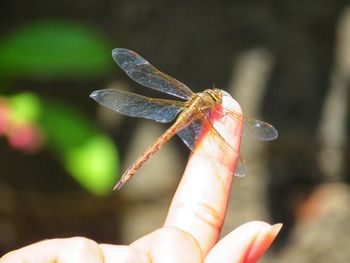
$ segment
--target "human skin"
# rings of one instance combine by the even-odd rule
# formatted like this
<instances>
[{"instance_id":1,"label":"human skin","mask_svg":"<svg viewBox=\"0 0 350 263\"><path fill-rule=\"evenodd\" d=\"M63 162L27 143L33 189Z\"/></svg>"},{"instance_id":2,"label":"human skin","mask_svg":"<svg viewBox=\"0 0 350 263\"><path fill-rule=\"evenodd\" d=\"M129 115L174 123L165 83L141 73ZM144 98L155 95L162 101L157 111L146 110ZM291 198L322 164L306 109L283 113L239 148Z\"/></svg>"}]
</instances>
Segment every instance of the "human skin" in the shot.
<instances>
[{"instance_id":1,"label":"human skin","mask_svg":"<svg viewBox=\"0 0 350 263\"><path fill-rule=\"evenodd\" d=\"M92 240L82 237L45 240L8 253L0 259L0 263L10 262L61 263L75 262L96 263L104 262L133 263L173 263L177 262L186 263L198 263L202 262L209 263L249 263L256 262L272 243L281 228L282 224L271 225L261 221L254 221L246 223L238 227L219 241L219 237L224 221L227 210L232 181L232 170L237 159L233 158L227 162L227 152L218 151L213 154L226 162L220 162L203 157L209 148L208 136L203 136L190 158L183 176L172 201L164 225L158 229L144 236L127 246L123 245L100 244ZM238 152L241 138L242 120L228 118L224 116L214 116L213 125L231 146ZM224 97L223 106L236 112L241 112L239 104L230 97ZM222 167L224 163L226 170Z\"/></svg>"}]
</instances>

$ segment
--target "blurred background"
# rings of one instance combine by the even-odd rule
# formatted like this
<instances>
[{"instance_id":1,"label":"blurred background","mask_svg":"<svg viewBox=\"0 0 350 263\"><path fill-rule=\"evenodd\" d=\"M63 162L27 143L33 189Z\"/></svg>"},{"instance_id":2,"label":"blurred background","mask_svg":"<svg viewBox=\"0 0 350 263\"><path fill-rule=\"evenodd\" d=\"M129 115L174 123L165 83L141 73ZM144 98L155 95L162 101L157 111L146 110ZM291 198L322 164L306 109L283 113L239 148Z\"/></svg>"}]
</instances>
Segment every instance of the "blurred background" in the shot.
<instances>
[{"instance_id":1,"label":"blurred background","mask_svg":"<svg viewBox=\"0 0 350 263\"><path fill-rule=\"evenodd\" d=\"M189 152L177 136L141 169L136 177L119 192L112 192L112 188L123 170L169 126L150 121L125 117L101 107L88 97L93 90L105 88L117 88L155 97L165 96L140 86L131 80L114 64L111 54L112 48L123 47L136 51L158 68L186 84L196 92L215 86L231 93L240 103L246 115L272 123L279 130L279 140L267 143L244 137L241 154L246 160L248 175L242 179L235 177L229 211L223 235L243 223L252 220L264 220L271 223L283 222L284 226L276 242L261 262L347 262L350 252L347 248L350 238L349 142L347 136L349 131L350 39L350 3L344 0L292 1L156 1L96 1L44 1L3 0L0 14L0 254L42 239L58 237L85 236L100 242L126 244L161 226L171 199L184 168Z\"/></svg>"}]
</instances>

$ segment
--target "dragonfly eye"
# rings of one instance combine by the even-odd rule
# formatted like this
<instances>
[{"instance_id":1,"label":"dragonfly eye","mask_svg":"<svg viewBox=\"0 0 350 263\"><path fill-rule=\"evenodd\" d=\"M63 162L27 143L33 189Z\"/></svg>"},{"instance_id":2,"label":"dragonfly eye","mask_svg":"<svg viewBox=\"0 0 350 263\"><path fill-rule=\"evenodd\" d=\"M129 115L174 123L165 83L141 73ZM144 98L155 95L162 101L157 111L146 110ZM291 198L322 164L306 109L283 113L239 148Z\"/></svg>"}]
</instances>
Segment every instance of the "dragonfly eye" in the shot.
<instances>
[{"instance_id":1,"label":"dragonfly eye","mask_svg":"<svg viewBox=\"0 0 350 263\"><path fill-rule=\"evenodd\" d=\"M204 91L205 93L209 94L216 104L221 104L222 102L222 94L221 90L217 89L208 89Z\"/></svg>"},{"instance_id":2,"label":"dragonfly eye","mask_svg":"<svg viewBox=\"0 0 350 263\"><path fill-rule=\"evenodd\" d=\"M212 94L212 96L216 103L221 104L222 102L222 95L221 90L217 89L212 90L214 91Z\"/></svg>"}]
</instances>

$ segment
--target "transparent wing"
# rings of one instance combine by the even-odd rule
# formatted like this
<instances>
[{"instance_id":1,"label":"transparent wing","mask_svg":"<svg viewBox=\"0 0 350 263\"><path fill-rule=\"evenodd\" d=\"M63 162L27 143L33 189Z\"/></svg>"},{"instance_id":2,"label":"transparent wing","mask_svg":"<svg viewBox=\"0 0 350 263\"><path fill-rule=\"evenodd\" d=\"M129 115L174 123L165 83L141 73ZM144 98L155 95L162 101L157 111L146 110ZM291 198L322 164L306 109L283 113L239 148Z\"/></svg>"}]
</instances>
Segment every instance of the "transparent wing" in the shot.
<instances>
[{"instance_id":1,"label":"transparent wing","mask_svg":"<svg viewBox=\"0 0 350 263\"><path fill-rule=\"evenodd\" d=\"M225 109L224 108L222 113L216 111L216 113L223 115L223 119L224 119L226 114L227 115L236 119L240 119L243 117L243 134L245 135L249 135L257 139L265 141L275 140L278 136L278 132L276 128L270 124L266 122L259 120L251 118L245 117L238 113Z\"/></svg>"},{"instance_id":2,"label":"transparent wing","mask_svg":"<svg viewBox=\"0 0 350 263\"><path fill-rule=\"evenodd\" d=\"M244 118L243 133L245 134L247 133L253 137L260 140L268 141L272 140L277 139L278 135L278 132L276 128L270 124L259 120L247 118Z\"/></svg>"},{"instance_id":3,"label":"transparent wing","mask_svg":"<svg viewBox=\"0 0 350 263\"><path fill-rule=\"evenodd\" d=\"M114 89L105 89L101 90L94 91L94 92L89 96L99 103L111 109L116 111L121 114L133 117L140 117L154 120L158 122L166 123L170 122L175 118L177 114L185 108L184 102L170 100L156 99L150 98L136 94L120 90Z\"/></svg>"},{"instance_id":4,"label":"transparent wing","mask_svg":"<svg viewBox=\"0 0 350 263\"><path fill-rule=\"evenodd\" d=\"M121 48L117 48L112 51L112 55L117 64L124 70L129 77L138 83L149 88L175 96L185 99L190 99L193 93L186 85L175 79L161 72L150 64L150 63L136 53L130 50Z\"/></svg>"},{"instance_id":5,"label":"transparent wing","mask_svg":"<svg viewBox=\"0 0 350 263\"><path fill-rule=\"evenodd\" d=\"M194 151L196 145L196 141L199 139L202 128L203 123L202 119L201 121L196 120L198 121L194 121L185 128L179 131L177 134L182 140L188 148L192 151Z\"/></svg>"},{"instance_id":6,"label":"transparent wing","mask_svg":"<svg viewBox=\"0 0 350 263\"><path fill-rule=\"evenodd\" d=\"M231 166L233 159L237 159L236 166L234 172L235 176L243 177L247 173L247 169L245 163L243 159L225 140L213 126L208 117L203 113L202 119L193 121L191 124L177 133L178 135L192 152L203 136L205 136L206 146L201 148L205 151L199 153L208 158L216 160L226 168L227 168L231 174L233 169ZM221 154L218 155L219 152L223 152L226 154L224 156Z\"/></svg>"}]
</instances>

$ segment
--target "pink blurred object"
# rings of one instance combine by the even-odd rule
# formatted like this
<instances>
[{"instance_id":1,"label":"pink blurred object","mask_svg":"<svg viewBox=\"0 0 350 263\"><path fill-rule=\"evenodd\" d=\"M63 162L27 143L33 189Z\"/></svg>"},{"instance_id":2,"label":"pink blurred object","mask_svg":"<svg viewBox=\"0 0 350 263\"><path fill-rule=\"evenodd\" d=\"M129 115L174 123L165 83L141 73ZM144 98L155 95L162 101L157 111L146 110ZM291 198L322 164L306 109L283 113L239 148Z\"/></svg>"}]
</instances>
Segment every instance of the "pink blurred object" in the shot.
<instances>
[{"instance_id":1,"label":"pink blurred object","mask_svg":"<svg viewBox=\"0 0 350 263\"><path fill-rule=\"evenodd\" d=\"M28 123L24 124L11 125L10 131L7 136L8 136L9 144L14 148L28 152L34 152L38 151L41 147L43 143L43 138L42 133L41 133L39 128L32 124Z\"/></svg>"},{"instance_id":2,"label":"pink blurred object","mask_svg":"<svg viewBox=\"0 0 350 263\"><path fill-rule=\"evenodd\" d=\"M0 136L7 136L9 143L13 148L27 152L32 153L40 150L43 144L43 136L41 131L39 127L37 127L35 123L19 123L12 119L11 118L11 109L6 98L0 98Z\"/></svg>"},{"instance_id":3,"label":"pink blurred object","mask_svg":"<svg viewBox=\"0 0 350 263\"><path fill-rule=\"evenodd\" d=\"M6 101L6 100L0 98L0 136L5 134L9 123L10 109L9 111L8 105Z\"/></svg>"}]
</instances>

